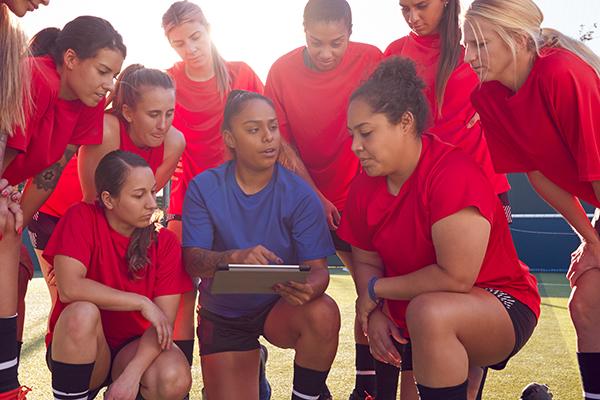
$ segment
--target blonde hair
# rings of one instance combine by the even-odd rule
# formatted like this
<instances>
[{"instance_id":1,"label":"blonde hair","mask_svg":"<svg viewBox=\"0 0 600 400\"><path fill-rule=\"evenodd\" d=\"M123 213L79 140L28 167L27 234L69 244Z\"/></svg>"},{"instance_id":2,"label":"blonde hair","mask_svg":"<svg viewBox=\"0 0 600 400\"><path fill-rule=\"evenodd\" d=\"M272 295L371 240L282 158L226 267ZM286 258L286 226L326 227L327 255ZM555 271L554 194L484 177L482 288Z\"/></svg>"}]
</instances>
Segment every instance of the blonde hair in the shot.
<instances>
[{"instance_id":1,"label":"blonde hair","mask_svg":"<svg viewBox=\"0 0 600 400\"><path fill-rule=\"evenodd\" d=\"M473 32L478 43L482 38L480 25L477 20L485 21L491 25L495 31L511 50L514 59L516 59L516 51L517 47L516 38L524 35L528 40L530 49L539 55L541 49L547 47L554 47L566 49L580 58L594 69L596 73L600 78L600 58L584 44L554 29L540 27L543 21L543 13L533 1L529 0L474 0L465 14L465 23Z\"/></svg>"},{"instance_id":2,"label":"blonde hair","mask_svg":"<svg viewBox=\"0 0 600 400\"><path fill-rule=\"evenodd\" d=\"M0 60L2 60L0 84L0 134L5 134L12 136L15 127L25 128L26 105L31 103L31 98L29 85L30 79L30 73L24 60L28 53L26 37L14 19L7 5L0 3Z\"/></svg>"},{"instance_id":3,"label":"blonde hair","mask_svg":"<svg viewBox=\"0 0 600 400\"><path fill-rule=\"evenodd\" d=\"M162 26L164 31L167 36L172 29L185 23L195 22L199 23L208 29L209 24L204 14L199 6L194 3L186 1L177 1L171 5L162 18ZM222 98L225 98L231 90L231 78L224 59L222 58L213 42L211 40L211 52L214 71L217 81L217 87Z\"/></svg>"}]
</instances>

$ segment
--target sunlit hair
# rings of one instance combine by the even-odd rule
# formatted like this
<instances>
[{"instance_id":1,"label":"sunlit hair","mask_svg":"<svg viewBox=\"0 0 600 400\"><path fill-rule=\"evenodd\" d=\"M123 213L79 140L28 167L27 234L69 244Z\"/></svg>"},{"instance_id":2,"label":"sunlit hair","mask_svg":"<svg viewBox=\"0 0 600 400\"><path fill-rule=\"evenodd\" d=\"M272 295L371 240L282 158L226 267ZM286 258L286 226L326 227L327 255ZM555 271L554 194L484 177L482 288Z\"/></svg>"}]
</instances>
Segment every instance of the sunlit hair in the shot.
<instances>
[{"instance_id":1,"label":"sunlit hair","mask_svg":"<svg viewBox=\"0 0 600 400\"><path fill-rule=\"evenodd\" d=\"M103 207L105 206L100 197L103 192L108 192L112 198L120 196L123 187L130 173L131 169L136 168L150 168L148 164L143 158L136 154L121 150L116 150L109 153L102 158L97 167L95 173L95 185L99 198L99 204ZM160 212L155 212L151 222L148 227L140 228L136 228L132 234L126 256L128 264L129 274L132 279L139 279L141 275L140 271L146 267L150 261L148 254L148 250L157 237L159 228L158 220L160 219Z\"/></svg>"},{"instance_id":2,"label":"sunlit hair","mask_svg":"<svg viewBox=\"0 0 600 400\"><path fill-rule=\"evenodd\" d=\"M529 44L529 49L537 54L545 47L556 47L565 49L575 54L594 69L600 77L600 58L596 55L583 43L567 36L554 29L540 27L543 21L543 14L537 5L532 0L474 0L465 14L465 28L472 31L479 48L479 43L484 42L480 21L488 23L510 49L514 60L516 59L517 37L525 37Z\"/></svg>"},{"instance_id":3,"label":"sunlit hair","mask_svg":"<svg viewBox=\"0 0 600 400\"><path fill-rule=\"evenodd\" d=\"M441 112L446 88L449 80L452 74L459 63L461 58L461 50L460 46L461 34L459 21L460 9L460 0L448 0L443 10L443 14L438 29L440 33L441 51L435 82L435 93L438 116L441 116Z\"/></svg>"},{"instance_id":4,"label":"sunlit hair","mask_svg":"<svg viewBox=\"0 0 600 400\"><path fill-rule=\"evenodd\" d=\"M25 128L25 122L26 106L32 103L29 88L30 72L23 60L27 54L26 37L6 4L0 2L0 59L2 63L0 67L1 74L0 83L0 135L5 134L12 136L15 127Z\"/></svg>"},{"instance_id":5,"label":"sunlit hair","mask_svg":"<svg viewBox=\"0 0 600 400\"><path fill-rule=\"evenodd\" d=\"M143 89L152 88L174 89L174 85L171 77L166 73L157 69L147 68L140 64L132 64L122 71L107 102L111 103L111 107L108 111L113 115L117 116L120 120L126 124L128 123L123 114L123 107L126 105L131 108L135 108L142 95Z\"/></svg>"},{"instance_id":6,"label":"sunlit hair","mask_svg":"<svg viewBox=\"0 0 600 400\"><path fill-rule=\"evenodd\" d=\"M229 93L225 106L223 120L221 128L223 133L226 131L233 132L232 119L242 111L247 103L253 100L258 100L263 101L269 105L275 113L275 109L272 100L256 92L241 90L234 90ZM278 162L289 170L296 172L298 171L298 166L296 162L297 156L295 158L290 152L294 151L282 137L279 151ZM228 150L234 160L236 157L234 149L227 147Z\"/></svg>"},{"instance_id":7,"label":"sunlit hair","mask_svg":"<svg viewBox=\"0 0 600 400\"><path fill-rule=\"evenodd\" d=\"M395 56L384 60L364 83L351 94L350 102L360 99L370 106L372 113L384 114L390 124L397 125L408 111L414 116L416 133L419 137L425 129L429 115L429 107L423 91L425 84L421 78L417 75L415 63L407 58Z\"/></svg>"},{"instance_id":8,"label":"sunlit hair","mask_svg":"<svg viewBox=\"0 0 600 400\"><path fill-rule=\"evenodd\" d=\"M162 18L162 26L166 36L168 37L170 31L176 27L186 23L201 23L208 31L210 26L203 12L199 6L194 3L187 1L177 1L171 5ZM225 98L231 89L231 78L224 59L222 58L211 39L211 51L213 66L217 82L217 87L222 98Z\"/></svg>"},{"instance_id":9,"label":"sunlit hair","mask_svg":"<svg viewBox=\"0 0 600 400\"><path fill-rule=\"evenodd\" d=\"M57 66L62 66L64 53L69 49L73 50L80 60L92 58L102 49L109 49L119 52L124 59L127 54L127 50L120 35L109 22L101 18L92 16L80 16L69 22L64 26L62 30L55 28L45 29L38 33L33 39L32 46L35 50L37 56L47 55L51 56ZM37 40L35 38L39 36Z\"/></svg>"},{"instance_id":10,"label":"sunlit hair","mask_svg":"<svg viewBox=\"0 0 600 400\"><path fill-rule=\"evenodd\" d=\"M306 30L308 25L320 22L336 22L341 21L346 25L349 35L352 31L352 15L350 6L346 0L309 0L304 9L303 20L303 24Z\"/></svg>"}]
</instances>

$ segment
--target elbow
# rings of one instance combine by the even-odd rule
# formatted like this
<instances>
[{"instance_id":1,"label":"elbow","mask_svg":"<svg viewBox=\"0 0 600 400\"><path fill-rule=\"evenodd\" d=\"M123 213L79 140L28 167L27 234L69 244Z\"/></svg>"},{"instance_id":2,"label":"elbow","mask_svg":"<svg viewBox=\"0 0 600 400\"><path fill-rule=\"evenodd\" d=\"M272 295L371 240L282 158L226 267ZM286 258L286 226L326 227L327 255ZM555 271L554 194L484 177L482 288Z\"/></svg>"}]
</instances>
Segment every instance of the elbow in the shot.
<instances>
[{"instance_id":1,"label":"elbow","mask_svg":"<svg viewBox=\"0 0 600 400\"><path fill-rule=\"evenodd\" d=\"M57 285L57 293L60 301L65 304L71 303L75 301L80 300L76 289L72 287L74 285Z\"/></svg>"}]
</instances>

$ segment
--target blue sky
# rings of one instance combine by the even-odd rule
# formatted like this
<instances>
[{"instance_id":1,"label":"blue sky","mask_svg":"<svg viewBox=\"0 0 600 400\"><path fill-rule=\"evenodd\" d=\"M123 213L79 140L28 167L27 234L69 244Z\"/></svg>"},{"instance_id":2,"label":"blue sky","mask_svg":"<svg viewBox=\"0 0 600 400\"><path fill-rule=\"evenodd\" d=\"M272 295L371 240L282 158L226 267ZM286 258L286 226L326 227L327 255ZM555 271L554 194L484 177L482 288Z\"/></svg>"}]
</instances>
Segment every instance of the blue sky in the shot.
<instances>
[{"instance_id":1,"label":"blue sky","mask_svg":"<svg viewBox=\"0 0 600 400\"><path fill-rule=\"evenodd\" d=\"M197 0L209 19L213 39L223 56L230 61L246 61L264 80L271 64L281 55L303 44L302 11L306 0ZM179 59L169 46L160 26L162 15L172 1L168 0L51 0L50 6L41 8L35 12L29 14L21 20L22 27L31 36L44 27L53 26L61 27L70 20L80 15L95 15L108 19L123 36L129 52L126 64L138 62L150 67L167 68ZM349 0L353 11L354 25L353 40L374 44L383 50L392 41L408 33L408 29L401 15L397 0ZM538 0L537 3L545 14L544 26L558 29L572 36L578 36L581 23L588 26L597 21L600 25L600 0ZM588 43L596 53L600 55L600 28L595 39ZM463 0L463 7L470 2Z\"/></svg>"}]
</instances>

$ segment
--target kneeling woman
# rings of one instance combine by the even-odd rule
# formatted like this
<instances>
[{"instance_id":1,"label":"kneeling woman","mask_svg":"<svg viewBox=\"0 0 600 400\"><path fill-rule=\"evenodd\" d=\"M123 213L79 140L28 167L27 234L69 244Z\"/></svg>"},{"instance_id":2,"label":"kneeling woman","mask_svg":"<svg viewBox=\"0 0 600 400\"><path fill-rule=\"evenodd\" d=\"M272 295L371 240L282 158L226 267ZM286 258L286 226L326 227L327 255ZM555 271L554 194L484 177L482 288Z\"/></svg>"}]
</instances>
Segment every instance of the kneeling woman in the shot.
<instances>
[{"instance_id":1,"label":"kneeling woman","mask_svg":"<svg viewBox=\"0 0 600 400\"><path fill-rule=\"evenodd\" d=\"M377 362L378 400L396 399L398 369L409 370L413 368L421 399L467 400L467 377L469 366L503 368L528 340L538 320L540 301L535 279L517 257L502 206L488 181L478 166L461 150L423 132L428 110L427 103L422 93L423 83L416 75L414 63L406 59L392 58L382 63L368 81L353 94L348 112L348 121L353 139L352 149L361 161L364 171L353 183L339 233L342 238L352 244L359 294L357 310Z\"/></svg>"},{"instance_id":2,"label":"kneeling woman","mask_svg":"<svg viewBox=\"0 0 600 400\"><path fill-rule=\"evenodd\" d=\"M224 112L223 131L225 142L233 155L233 160L199 175L191 182L187 192L183 210L183 232L184 262L189 275L202 278L200 321L198 331L203 376L207 397L214 400L235 398L258 399L259 351L259 335L263 336L275 346L296 349L292 399L316 399L320 394L337 350L340 321L339 311L334 301L324 293L329 281L326 258L334 252L323 209L317 196L303 180L278 163L281 142L276 115L270 100L257 93L235 90L228 97ZM214 295L210 293L211 278L220 262L251 264L306 264L312 267L306 283L289 282L274 286L276 295Z\"/></svg>"},{"instance_id":3,"label":"kneeling woman","mask_svg":"<svg viewBox=\"0 0 600 400\"><path fill-rule=\"evenodd\" d=\"M55 269L59 297L52 314L47 339L48 349L47 360L51 370L54 399L85 399L88 392L111 382L105 399L134 399L139 390L145 399L182 399L191 387L190 368L184 355L172 342L172 328L181 294L191 289L191 281L182 266L180 245L174 234L165 229L157 231L152 219L156 210L154 174L144 159L135 154L118 150L110 153L101 160L94 176L99 200L96 204L81 203L71 207L60 221L43 255Z\"/></svg>"}]
</instances>

